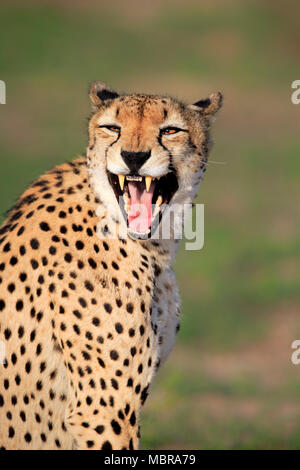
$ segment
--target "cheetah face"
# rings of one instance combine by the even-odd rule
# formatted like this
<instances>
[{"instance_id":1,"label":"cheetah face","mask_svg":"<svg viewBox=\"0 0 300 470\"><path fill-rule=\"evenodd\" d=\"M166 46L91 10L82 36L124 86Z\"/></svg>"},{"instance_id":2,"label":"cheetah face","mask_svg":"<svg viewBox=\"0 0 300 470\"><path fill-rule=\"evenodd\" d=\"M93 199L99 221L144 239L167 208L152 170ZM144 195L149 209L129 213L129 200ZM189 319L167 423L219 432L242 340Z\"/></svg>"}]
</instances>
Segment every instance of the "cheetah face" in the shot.
<instances>
[{"instance_id":1,"label":"cheetah face","mask_svg":"<svg viewBox=\"0 0 300 470\"><path fill-rule=\"evenodd\" d=\"M115 205L121 210L130 236L134 238L148 239L154 233L161 221L167 207L189 203L195 198L206 163L208 151L210 146L209 129L211 118L221 106L222 96L219 92L209 98L198 102L193 105L185 105L171 98L151 95L120 95L110 90L102 83L96 82L91 86L90 95L94 113L89 121L89 147L88 151L90 170L94 187L98 187L103 199L104 191L110 203L113 195Z\"/></svg>"}]
</instances>

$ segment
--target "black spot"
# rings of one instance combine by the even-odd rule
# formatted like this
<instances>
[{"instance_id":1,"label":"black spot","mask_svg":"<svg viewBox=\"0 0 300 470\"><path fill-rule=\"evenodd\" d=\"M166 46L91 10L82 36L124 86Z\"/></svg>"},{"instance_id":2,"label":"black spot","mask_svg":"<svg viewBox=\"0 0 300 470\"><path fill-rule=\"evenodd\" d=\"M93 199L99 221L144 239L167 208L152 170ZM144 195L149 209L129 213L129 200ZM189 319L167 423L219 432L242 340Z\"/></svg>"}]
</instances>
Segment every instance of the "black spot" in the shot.
<instances>
[{"instance_id":1,"label":"black spot","mask_svg":"<svg viewBox=\"0 0 300 470\"><path fill-rule=\"evenodd\" d=\"M88 262L92 269L96 269L97 265L95 261L91 258L90 259L89 257Z\"/></svg>"},{"instance_id":2,"label":"black spot","mask_svg":"<svg viewBox=\"0 0 300 470\"><path fill-rule=\"evenodd\" d=\"M86 402L89 407L91 405L93 400L92 399L89 395L88 397L87 395Z\"/></svg>"},{"instance_id":3,"label":"black spot","mask_svg":"<svg viewBox=\"0 0 300 470\"><path fill-rule=\"evenodd\" d=\"M82 314L77 310L74 310L73 313L78 319L81 319L82 318Z\"/></svg>"},{"instance_id":4,"label":"black spot","mask_svg":"<svg viewBox=\"0 0 300 470\"><path fill-rule=\"evenodd\" d=\"M104 430L104 426L100 425L99 425L94 429L97 433L98 434L102 434Z\"/></svg>"},{"instance_id":5,"label":"black spot","mask_svg":"<svg viewBox=\"0 0 300 470\"><path fill-rule=\"evenodd\" d=\"M76 334L80 335L80 330L78 326L79 325L74 324L76 325L73 325L73 328L76 333Z\"/></svg>"},{"instance_id":6,"label":"black spot","mask_svg":"<svg viewBox=\"0 0 300 470\"><path fill-rule=\"evenodd\" d=\"M117 332L117 333L121 334L123 331L123 327L121 323L117 323L115 324L115 328Z\"/></svg>"},{"instance_id":7,"label":"black spot","mask_svg":"<svg viewBox=\"0 0 300 470\"><path fill-rule=\"evenodd\" d=\"M127 312L131 314L133 312L134 308L132 303L127 303L126 308Z\"/></svg>"},{"instance_id":8,"label":"black spot","mask_svg":"<svg viewBox=\"0 0 300 470\"><path fill-rule=\"evenodd\" d=\"M9 242L5 244L3 248L4 253L5 252L9 252L11 248L11 246L10 242Z\"/></svg>"},{"instance_id":9,"label":"black spot","mask_svg":"<svg viewBox=\"0 0 300 470\"><path fill-rule=\"evenodd\" d=\"M72 255L70 253L66 253L64 257L65 261L69 263L72 261Z\"/></svg>"},{"instance_id":10,"label":"black spot","mask_svg":"<svg viewBox=\"0 0 300 470\"><path fill-rule=\"evenodd\" d=\"M134 426L136 423L136 416L134 411L133 411L130 417L130 421L129 419L131 426Z\"/></svg>"},{"instance_id":11,"label":"black spot","mask_svg":"<svg viewBox=\"0 0 300 470\"><path fill-rule=\"evenodd\" d=\"M78 300L79 304L84 308L88 307L87 306L86 300L84 298L80 297Z\"/></svg>"},{"instance_id":12,"label":"black spot","mask_svg":"<svg viewBox=\"0 0 300 470\"><path fill-rule=\"evenodd\" d=\"M118 351L113 350L111 351L110 352L110 356L112 360L118 360L119 356L120 355L116 352Z\"/></svg>"},{"instance_id":13,"label":"black spot","mask_svg":"<svg viewBox=\"0 0 300 470\"><path fill-rule=\"evenodd\" d=\"M33 250L34 248L35 250L39 248L39 242L36 238L32 238L34 239L31 239L30 244Z\"/></svg>"},{"instance_id":14,"label":"black spot","mask_svg":"<svg viewBox=\"0 0 300 470\"><path fill-rule=\"evenodd\" d=\"M24 305L22 300L20 298L16 303L16 309L17 311L21 311L22 310Z\"/></svg>"},{"instance_id":15,"label":"black spot","mask_svg":"<svg viewBox=\"0 0 300 470\"><path fill-rule=\"evenodd\" d=\"M4 330L4 336L6 340L10 340L9 339L11 336L11 330L7 328L7 329Z\"/></svg>"},{"instance_id":16,"label":"black spot","mask_svg":"<svg viewBox=\"0 0 300 470\"><path fill-rule=\"evenodd\" d=\"M44 266L48 265L48 261L46 257L44 255L42 258L42 262L43 266Z\"/></svg>"},{"instance_id":17,"label":"black spot","mask_svg":"<svg viewBox=\"0 0 300 470\"><path fill-rule=\"evenodd\" d=\"M40 225L40 229L43 231L49 231L50 229L50 228L47 222L41 222Z\"/></svg>"},{"instance_id":18,"label":"black spot","mask_svg":"<svg viewBox=\"0 0 300 470\"><path fill-rule=\"evenodd\" d=\"M39 265L37 261L34 259L33 260L32 258L31 263L33 269L37 269Z\"/></svg>"},{"instance_id":19,"label":"black spot","mask_svg":"<svg viewBox=\"0 0 300 470\"><path fill-rule=\"evenodd\" d=\"M31 442L32 438L30 433L26 433L24 437L26 442L29 442L27 443Z\"/></svg>"},{"instance_id":20,"label":"black spot","mask_svg":"<svg viewBox=\"0 0 300 470\"><path fill-rule=\"evenodd\" d=\"M15 256L12 256L10 260L10 264L13 266L17 264L18 260Z\"/></svg>"},{"instance_id":21,"label":"black spot","mask_svg":"<svg viewBox=\"0 0 300 470\"><path fill-rule=\"evenodd\" d=\"M91 292L95 291L94 290L94 287L93 286L90 282L86 280L84 286L85 284L85 288Z\"/></svg>"},{"instance_id":22,"label":"black spot","mask_svg":"<svg viewBox=\"0 0 300 470\"><path fill-rule=\"evenodd\" d=\"M93 325L98 326L100 325L100 321L99 318L95 317L92 319L92 321Z\"/></svg>"},{"instance_id":23,"label":"black spot","mask_svg":"<svg viewBox=\"0 0 300 470\"><path fill-rule=\"evenodd\" d=\"M112 308L110 304L108 303L104 303L104 307L107 313L111 313L112 312Z\"/></svg>"},{"instance_id":24,"label":"black spot","mask_svg":"<svg viewBox=\"0 0 300 470\"><path fill-rule=\"evenodd\" d=\"M113 377L111 380L112 387L116 390L120 389L119 388L118 383Z\"/></svg>"},{"instance_id":25,"label":"black spot","mask_svg":"<svg viewBox=\"0 0 300 470\"><path fill-rule=\"evenodd\" d=\"M102 377L100 380L100 384L103 391L104 390L106 389L106 383L104 379Z\"/></svg>"},{"instance_id":26,"label":"black spot","mask_svg":"<svg viewBox=\"0 0 300 470\"><path fill-rule=\"evenodd\" d=\"M121 428L119 424L116 420L112 420L111 423L112 428L115 434L118 435L121 433Z\"/></svg>"},{"instance_id":27,"label":"black spot","mask_svg":"<svg viewBox=\"0 0 300 470\"><path fill-rule=\"evenodd\" d=\"M104 450L108 451L111 450L112 450L112 446L110 442L109 441L105 441L103 444L101 449Z\"/></svg>"},{"instance_id":28,"label":"black spot","mask_svg":"<svg viewBox=\"0 0 300 470\"><path fill-rule=\"evenodd\" d=\"M131 378L129 378L127 382L127 387L132 387L133 385L133 379Z\"/></svg>"},{"instance_id":29,"label":"black spot","mask_svg":"<svg viewBox=\"0 0 300 470\"><path fill-rule=\"evenodd\" d=\"M25 273L20 273L19 278L21 281L21 282L25 282L27 278L27 274Z\"/></svg>"},{"instance_id":30,"label":"black spot","mask_svg":"<svg viewBox=\"0 0 300 470\"><path fill-rule=\"evenodd\" d=\"M130 350L132 356L133 358L136 354L136 352L137 352L135 347L132 347Z\"/></svg>"},{"instance_id":31,"label":"black spot","mask_svg":"<svg viewBox=\"0 0 300 470\"><path fill-rule=\"evenodd\" d=\"M100 366L104 368L105 368L105 364L103 360L99 357L97 359Z\"/></svg>"},{"instance_id":32,"label":"black spot","mask_svg":"<svg viewBox=\"0 0 300 470\"><path fill-rule=\"evenodd\" d=\"M18 337L21 339L23 337L24 333L24 327L22 326L20 326L18 330Z\"/></svg>"}]
</instances>

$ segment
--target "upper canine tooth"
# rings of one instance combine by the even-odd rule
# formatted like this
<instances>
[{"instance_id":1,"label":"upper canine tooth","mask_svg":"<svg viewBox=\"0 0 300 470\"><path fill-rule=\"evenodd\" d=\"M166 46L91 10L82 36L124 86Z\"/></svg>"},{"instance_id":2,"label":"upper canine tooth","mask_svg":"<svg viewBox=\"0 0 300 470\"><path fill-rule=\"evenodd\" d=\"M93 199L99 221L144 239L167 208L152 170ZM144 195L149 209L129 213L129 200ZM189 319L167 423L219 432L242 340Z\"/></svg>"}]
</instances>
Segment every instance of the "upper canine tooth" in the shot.
<instances>
[{"instance_id":1,"label":"upper canine tooth","mask_svg":"<svg viewBox=\"0 0 300 470\"><path fill-rule=\"evenodd\" d=\"M148 193L151 185L152 179L152 177L151 176L145 176L145 179L146 189Z\"/></svg>"},{"instance_id":2,"label":"upper canine tooth","mask_svg":"<svg viewBox=\"0 0 300 470\"><path fill-rule=\"evenodd\" d=\"M125 178L125 175L119 174L118 177L121 190L123 191Z\"/></svg>"}]
</instances>

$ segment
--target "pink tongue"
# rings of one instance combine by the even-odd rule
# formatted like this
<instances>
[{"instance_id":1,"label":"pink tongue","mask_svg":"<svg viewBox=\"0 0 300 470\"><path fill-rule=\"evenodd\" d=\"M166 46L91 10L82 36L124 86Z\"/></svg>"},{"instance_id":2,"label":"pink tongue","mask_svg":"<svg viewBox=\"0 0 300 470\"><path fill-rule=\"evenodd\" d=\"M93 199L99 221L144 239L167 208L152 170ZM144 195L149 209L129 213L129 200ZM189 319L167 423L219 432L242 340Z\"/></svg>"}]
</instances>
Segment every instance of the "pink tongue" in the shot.
<instances>
[{"instance_id":1,"label":"pink tongue","mask_svg":"<svg viewBox=\"0 0 300 470\"><path fill-rule=\"evenodd\" d=\"M155 184L152 182L148 193L144 187L144 182L141 183L137 182L129 181L128 185L130 197L130 207L128 219L130 229L134 232L145 233L149 229L151 225L152 211L151 207Z\"/></svg>"}]
</instances>

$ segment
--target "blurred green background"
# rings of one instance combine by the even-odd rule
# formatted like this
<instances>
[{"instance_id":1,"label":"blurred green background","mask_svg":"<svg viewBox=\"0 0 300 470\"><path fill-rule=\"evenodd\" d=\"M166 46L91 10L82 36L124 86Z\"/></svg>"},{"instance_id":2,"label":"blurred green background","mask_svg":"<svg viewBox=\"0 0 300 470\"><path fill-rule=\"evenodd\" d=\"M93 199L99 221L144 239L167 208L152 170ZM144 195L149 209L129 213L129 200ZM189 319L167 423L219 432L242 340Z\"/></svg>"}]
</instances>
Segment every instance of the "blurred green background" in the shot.
<instances>
[{"instance_id":1,"label":"blurred green background","mask_svg":"<svg viewBox=\"0 0 300 470\"><path fill-rule=\"evenodd\" d=\"M42 172L57 163L72 159L84 151L87 142L88 86L93 79L101 79L117 90L168 93L192 103L219 89L225 94L224 106L214 125L215 146L198 201L205 204L205 247L199 252L181 250L175 267L182 297L182 328L174 351L156 379L150 398L142 414L142 446L147 449L227 449L300 448L300 367L291 364L291 341L300 338L300 316L299 263L300 247L298 214L300 162L299 121L300 106L291 104L291 82L299 78L300 28L300 4L294 1L214 0L116 1L78 1L1 2L0 55L0 78L7 84L7 105L0 105L0 212L4 213L29 183Z\"/></svg>"}]
</instances>

